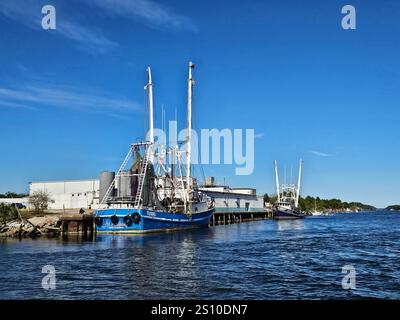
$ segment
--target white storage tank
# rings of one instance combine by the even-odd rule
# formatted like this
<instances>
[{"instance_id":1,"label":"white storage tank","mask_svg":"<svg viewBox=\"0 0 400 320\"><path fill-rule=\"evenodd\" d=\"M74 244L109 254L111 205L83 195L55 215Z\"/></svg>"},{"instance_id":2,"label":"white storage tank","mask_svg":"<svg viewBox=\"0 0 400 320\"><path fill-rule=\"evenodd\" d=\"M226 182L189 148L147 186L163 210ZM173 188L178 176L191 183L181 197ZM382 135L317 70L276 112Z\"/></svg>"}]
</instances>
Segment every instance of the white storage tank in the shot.
<instances>
[{"instance_id":1,"label":"white storage tank","mask_svg":"<svg viewBox=\"0 0 400 320\"><path fill-rule=\"evenodd\" d=\"M101 202L107 191L114 180L115 178L115 172L111 171L102 171L100 175L99 197L99 199L100 203ZM114 190L112 190L109 196L114 196Z\"/></svg>"}]
</instances>

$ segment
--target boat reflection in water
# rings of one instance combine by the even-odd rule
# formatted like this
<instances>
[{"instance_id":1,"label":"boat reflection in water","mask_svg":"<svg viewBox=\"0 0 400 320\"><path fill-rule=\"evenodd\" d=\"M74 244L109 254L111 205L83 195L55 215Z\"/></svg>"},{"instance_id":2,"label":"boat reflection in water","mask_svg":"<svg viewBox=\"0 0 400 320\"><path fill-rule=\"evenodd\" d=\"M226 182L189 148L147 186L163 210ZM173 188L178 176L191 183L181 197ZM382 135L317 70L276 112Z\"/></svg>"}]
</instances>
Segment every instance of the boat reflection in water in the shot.
<instances>
[{"instance_id":1,"label":"boat reflection in water","mask_svg":"<svg viewBox=\"0 0 400 320\"><path fill-rule=\"evenodd\" d=\"M278 231L286 231L301 230L305 230L305 225L303 220L299 219L294 219L296 220L280 220L275 224Z\"/></svg>"}]
</instances>

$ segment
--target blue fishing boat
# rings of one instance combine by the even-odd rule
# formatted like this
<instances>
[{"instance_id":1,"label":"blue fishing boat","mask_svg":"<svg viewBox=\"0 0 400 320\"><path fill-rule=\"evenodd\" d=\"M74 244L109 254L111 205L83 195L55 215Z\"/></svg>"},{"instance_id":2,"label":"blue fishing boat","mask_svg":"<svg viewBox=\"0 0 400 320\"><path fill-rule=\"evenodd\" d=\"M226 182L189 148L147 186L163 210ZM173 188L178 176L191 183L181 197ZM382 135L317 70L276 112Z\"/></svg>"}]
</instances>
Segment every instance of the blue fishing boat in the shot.
<instances>
[{"instance_id":1,"label":"blue fishing boat","mask_svg":"<svg viewBox=\"0 0 400 320\"><path fill-rule=\"evenodd\" d=\"M302 165L302 161L300 158L299 169L298 182L297 187L293 184L284 184L280 187L279 182L277 161L275 161L275 173L276 179L277 201L273 207L273 218L278 220L297 219L305 218L305 214L300 210L299 205L300 186L301 182Z\"/></svg>"},{"instance_id":2,"label":"blue fishing boat","mask_svg":"<svg viewBox=\"0 0 400 320\"><path fill-rule=\"evenodd\" d=\"M142 209L121 209L110 209L98 210L95 220L97 231L102 232L134 233L137 232L141 233L148 232L171 231L185 229L190 229L200 227L207 227L214 209L209 209L197 214L190 216L183 213L172 213L161 211Z\"/></svg>"},{"instance_id":3,"label":"blue fishing boat","mask_svg":"<svg viewBox=\"0 0 400 320\"><path fill-rule=\"evenodd\" d=\"M149 141L131 144L127 155L117 173L108 183L100 179L100 192L106 183L107 190L103 196L101 192L99 208L94 213L96 232L123 233L141 233L180 230L202 227L207 227L214 212L214 201L197 189L197 180L191 176L191 150L190 146L191 140L191 102L193 82L192 71L194 66L191 62L189 66L188 97L188 134L185 151L181 151L177 146L164 147L163 152L155 153L154 146L153 111L153 98L151 73L150 66L147 70L149 81L145 88L148 93L149 105ZM186 176L183 175L183 153L186 157ZM165 161L169 156L171 167L166 169Z\"/></svg>"}]
</instances>

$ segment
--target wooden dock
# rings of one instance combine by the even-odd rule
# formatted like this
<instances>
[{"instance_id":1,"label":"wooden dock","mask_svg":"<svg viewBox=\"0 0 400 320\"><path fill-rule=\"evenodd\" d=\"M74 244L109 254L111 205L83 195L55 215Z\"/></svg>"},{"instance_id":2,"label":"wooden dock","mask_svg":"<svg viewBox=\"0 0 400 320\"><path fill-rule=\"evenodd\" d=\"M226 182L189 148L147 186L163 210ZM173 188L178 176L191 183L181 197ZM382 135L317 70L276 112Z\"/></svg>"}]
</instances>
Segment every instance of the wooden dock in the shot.
<instances>
[{"instance_id":1,"label":"wooden dock","mask_svg":"<svg viewBox=\"0 0 400 320\"><path fill-rule=\"evenodd\" d=\"M94 226L93 215L84 213L85 214L75 213L71 213L67 214L63 214L61 217L61 230L62 234L68 234L87 235L94 234L95 230Z\"/></svg>"},{"instance_id":2,"label":"wooden dock","mask_svg":"<svg viewBox=\"0 0 400 320\"><path fill-rule=\"evenodd\" d=\"M213 226L239 223L252 221L259 220L272 219L272 211L266 211L262 210L260 211L254 211L248 212L250 211L236 212L215 212L211 218L209 226Z\"/></svg>"}]
</instances>

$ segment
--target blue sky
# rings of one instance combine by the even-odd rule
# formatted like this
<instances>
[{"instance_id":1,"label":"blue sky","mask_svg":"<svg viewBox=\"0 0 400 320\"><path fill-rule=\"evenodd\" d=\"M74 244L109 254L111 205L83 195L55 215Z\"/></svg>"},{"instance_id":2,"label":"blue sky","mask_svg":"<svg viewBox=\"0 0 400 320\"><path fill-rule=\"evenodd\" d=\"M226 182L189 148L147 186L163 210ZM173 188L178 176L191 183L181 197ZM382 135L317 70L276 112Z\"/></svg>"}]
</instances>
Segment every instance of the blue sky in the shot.
<instances>
[{"instance_id":1,"label":"blue sky","mask_svg":"<svg viewBox=\"0 0 400 320\"><path fill-rule=\"evenodd\" d=\"M172 119L177 108L179 124L184 125L187 89L187 65L190 60L195 61L195 128L254 128L258 137L255 143L255 170L252 176L234 176L234 165L204 166L205 173L231 185L256 187L259 193L274 193L273 159L277 159L282 170L285 166L289 175L291 165L296 171L299 156L304 159L303 193L323 197L366 202L380 207L400 202L400 129L400 89L400 37L400 3L396 1L351 1L357 12L357 30L341 29L341 6L350 3L339 1L218 1L80 0L60 1L2 0L0 4L0 140L0 191L27 191L28 181L94 178L104 169L117 169L130 143L143 136L144 126L143 95L147 64L153 68L156 122L161 127L161 105L165 106L167 118ZM46 4L55 5L57 12L57 30L45 30L41 28L41 7Z\"/></svg>"}]
</instances>

